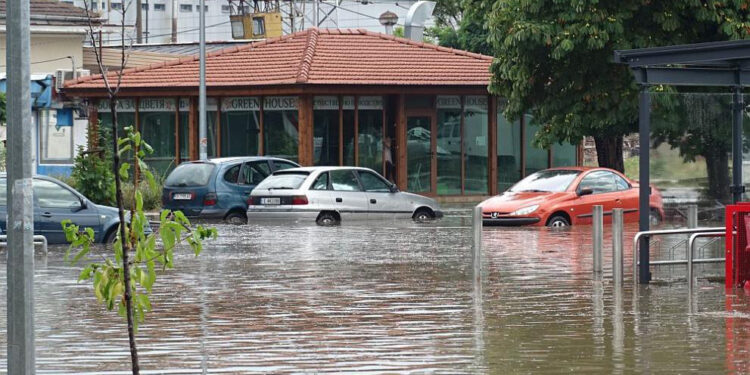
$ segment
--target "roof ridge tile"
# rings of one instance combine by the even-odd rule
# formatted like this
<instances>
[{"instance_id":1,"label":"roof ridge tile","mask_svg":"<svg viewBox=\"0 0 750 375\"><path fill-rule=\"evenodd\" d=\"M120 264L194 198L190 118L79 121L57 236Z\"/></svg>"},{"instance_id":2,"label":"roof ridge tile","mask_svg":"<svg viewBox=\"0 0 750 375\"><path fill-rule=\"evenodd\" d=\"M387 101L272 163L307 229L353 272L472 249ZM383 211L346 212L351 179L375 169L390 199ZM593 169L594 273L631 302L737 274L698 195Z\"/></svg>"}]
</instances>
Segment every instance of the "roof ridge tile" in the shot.
<instances>
[{"instance_id":1,"label":"roof ridge tile","mask_svg":"<svg viewBox=\"0 0 750 375\"><path fill-rule=\"evenodd\" d=\"M301 58L300 64L296 81L298 83L303 83L307 82L312 64L314 55L316 50L319 32L318 28L311 28L307 35L307 40L306 47Z\"/></svg>"}]
</instances>

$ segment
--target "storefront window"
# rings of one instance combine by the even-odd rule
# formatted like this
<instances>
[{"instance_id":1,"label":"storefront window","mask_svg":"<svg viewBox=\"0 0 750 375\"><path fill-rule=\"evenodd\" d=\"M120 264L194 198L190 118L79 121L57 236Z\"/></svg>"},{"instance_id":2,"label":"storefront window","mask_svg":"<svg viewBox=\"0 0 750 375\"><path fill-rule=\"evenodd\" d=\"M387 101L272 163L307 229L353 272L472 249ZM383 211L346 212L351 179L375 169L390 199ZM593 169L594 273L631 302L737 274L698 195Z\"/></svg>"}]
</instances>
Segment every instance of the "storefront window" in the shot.
<instances>
[{"instance_id":1,"label":"storefront window","mask_svg":"<svg viewBox=\"0 0 750 375\"><path fill-rule=\"evenodd\" d=\"M70 108L63 109L42 109L37 112L38 127L40 136L39 139L39 146L41 153L40 163L45 164L72 164L74 155L73 134L73 114Z\"/></svg>"},{"instance_id":2,"label":"storefront window","mask_svg":"<svg viewBox=\"0 0 750 375\"><path fill-rule=\"evenodd\" d=\"M521 128L520 121L509 122L503 114L504 108L503 103L498 103L497 118L497 147L498 185L498 191L502 192L506 190L521 179L521 166L520 162L521 152Z\"/></svg>"},{"instance_id":3,"label":"storefront window","mask_svg":"<svg viewBox=\"0 0 750 375\"><path fill-rule=\"evenodd\" d=\"M175 164L175 121L176 103L175 99L169 98L143 98L139 100L139 123L141 136L153 149L153 153L146 155L145 161L153 171L160 175L166 174Z\"/></svg>"},{"instance_id":4,"label":"storefront window","mask_svg":"<svg viewBox=\"0 0 750 375\"><path fill-rule=\"evenodd\" d=\"M461 100L460 96L437 96L437 194L442 195L461 195L461 165L462 161L461 152ZM429 143L426 143L424 152L429 156Z\"/></svg>"},{"instance_id":5,"label":"storefront window","mask_svg":"<svg viewBox=\"0 0 750 375\"><path fill-rule=\"evenodd\" d=\"M535 122L532 116L527 114L525 117L526 129L525 134L526 142L526 166L525 175L529 175L537 171L548 168L548 151L537 147L533 144L536 134L540 129L540 126Z\"/></svg>"},{"instance_id":6,"label":"storefront window","mask_svg":"<svg viewBox=\"0 0 750 375\"><path fill-rule=\"evenodd\" d=\"M186 160L190 160L189 147L189 122L190 100L189 98L181 98L179 101L179 116L178 120L179 128L179 138L180 160L184 161Z\"/></svg>"},{"instance_id":7,"label":"storefront window","mask_svg":"<svg viewBox=\"0 0 750 375\"><path fill-rule=\"evenodd\" d=\"M465 96L464 115L465 121L463 139L465 156L464 161L465 171L464 194L486 194L488 190L488 96Z\"/></svg>"},{"instance_id":8,"label":"storefront window","mask_svg":"<svg viewBox=\"0 0 750 375\"><path fill-rule=\"evenodd\" d=\"M339 104L338 97L334 96L315 96L313 106L314 110L313 121L314 133L313 137L314 143L313 159L314 165L319 165L332 166L339 165Z\"/></svg>"},{"instance_id":9,"label":"storefront window","mask_svg":"<svg viewBox=\"0 0 750 375\"><path fill-rule=\"evenodd\" d=\"M112 116L108 100L100 100L98 108L99 132L99 145L109 144L113 136L112 127ZM124 127L135 126L135 100L131 99L117 99L118 134L119 138L125 136ZM132 152L127 152L122 155L121 161L132 161Z\"/></svg>"},{"instance_id":10,"label":"storefront window","mask_svg":"<svg viewBox=\"0 0 750 375\"><path fill-rule=\"evenodd\" d=\"M358 108L359 124L358 130L359 166L369 168L381 173L383 168L382 160L383 140L382 134L383 126L383 98L380 96L364 96L359 98Z\"/></svg>"},{"instance_id":11,"label":"storefront window","mask_svg":"<svg viewBox=\"0 0 750 375\"><path fill-rule=\"evenodd\" d=\"M431 185L432 173L432 161L430 149L431 139L431 131L430 133L432 118L429 116L407 116L407 190L411 192L430 192L432 189Z\"/></svg>"},{"instance_id":12,"label":"storefront window","mask_svg":"<svg viewBox=\"0 0 750 375\"><path fill-rule=\"evenodd\" d=\"M354 142L355 134L355 100L353 96L345 96L343 99L343 136L344 158L343 165L348 166L354 166L355 164Z\"/></svg>"},{"instance_id":13,"label":"storefront window","mask_svg":"<svg viewBox=\"0 0 750 375\"><path fill-rule=\"evenodd\" d=\"M264 111L264 151L265 155L279 157L297 162L298 156L298 145L299 141L298 130L299 128L298 97L292 96L282 96L278 97L265 97L263 109Z\"/></svg>"},{"instance_id":14,"label":"storefront window","mask_svg":"<svg viewBox=\"0 0 750 375\"><path fill-rule=\"evenodd\" d=\"M252 156L259 155L259 150L258 146L260 127L260 102L258 97L231 97L222 99L221 108L221 156ZM215 134L215 123L212 130L209 126L209 134ZM209 136L209 145L214 143Z\"/></svg>"},{"instance_id":15,"label":"storefront window","mask_svg":"<svg viewBox=\"0 0 750 375\"><path fill-rule=\"evenodd\" d=\"M552 147L553 165L551 166L556 167L575 166L577 159L577 146L567 143L559 144L555 143Z\"/></svg>"}]
</instances>

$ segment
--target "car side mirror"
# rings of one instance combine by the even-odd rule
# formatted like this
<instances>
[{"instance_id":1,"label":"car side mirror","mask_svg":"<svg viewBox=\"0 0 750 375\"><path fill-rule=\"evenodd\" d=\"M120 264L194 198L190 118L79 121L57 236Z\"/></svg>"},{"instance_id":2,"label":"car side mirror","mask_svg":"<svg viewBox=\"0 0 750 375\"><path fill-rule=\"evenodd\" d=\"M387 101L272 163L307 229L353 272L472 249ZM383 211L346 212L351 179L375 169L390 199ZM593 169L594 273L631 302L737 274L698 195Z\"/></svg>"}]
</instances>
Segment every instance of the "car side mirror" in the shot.
<instances>
[{"instance_id":1,"label":"car side mirror","mask_svg":"<svg viewBox=\"0 0 750 375\"><path fill-rule=\"evenodd\" d=\"M582 196L589 195L593 194L593 189L589 188L582 188L584 189L580 189L577 193L578 193L578 196Z\"/></svg>"},{"instance_id":2,"label":"car side mirror","mask_svg":"<svg viewBox=\"0 0 750 375\"><path fill-rule=\"evenodd\" d=\"M80 204L78 207L74 207L74 212L77 212L88 208L88 205L87 200L83 199L80 200Z\"/></svg>"},{"instance_id":3,"label":"car side mirror","mask_svg":"<svg viewBox=\"0 0 750 375\"><path fill-rule=\"evenodd\" d=\"M399 192L399 191L398 187L394 184L392 184L389 189L391 193L395 193Z\"/></svg>"}]
</instances>

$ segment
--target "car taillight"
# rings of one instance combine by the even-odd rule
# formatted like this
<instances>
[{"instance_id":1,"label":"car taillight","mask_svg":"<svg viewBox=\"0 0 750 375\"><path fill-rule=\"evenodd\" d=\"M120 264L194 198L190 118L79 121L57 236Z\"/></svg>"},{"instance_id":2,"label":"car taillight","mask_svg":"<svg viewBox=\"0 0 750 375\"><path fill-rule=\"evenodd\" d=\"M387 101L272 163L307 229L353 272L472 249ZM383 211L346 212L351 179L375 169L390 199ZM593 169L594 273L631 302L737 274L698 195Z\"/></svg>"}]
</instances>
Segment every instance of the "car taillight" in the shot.
<instances>
[{"instance_id":1,"label":"car taillight","mask_svg":"<svg viewBox=\"0 0 750 375\"><path fill-rule=\"evenodd\" d=\"M215 193L209 193L204 196L203 204L206 206L212 206L217 204L217 197Z\"/></svg>"},{"instance_id":2,"label":"car taillight","mask_svg":"<svg viewBox=\"0 0 750 375\"><path fill-rule=\"evenodd\" d=\"M260 199L258 198L249 197L247 200L247 204L250 205L256 205L260 203Z\"/></svg>"},{"instance_id":3,"label":"car taillight","mask_svg":"<svg viewBox=\"0 0 750 375\"><path fill-rule=\"evenodd\" d=\"M305 196L293 196L292 199L292 205L306 205L309 203L307 197Z\"/></svg>"}]
</instances>

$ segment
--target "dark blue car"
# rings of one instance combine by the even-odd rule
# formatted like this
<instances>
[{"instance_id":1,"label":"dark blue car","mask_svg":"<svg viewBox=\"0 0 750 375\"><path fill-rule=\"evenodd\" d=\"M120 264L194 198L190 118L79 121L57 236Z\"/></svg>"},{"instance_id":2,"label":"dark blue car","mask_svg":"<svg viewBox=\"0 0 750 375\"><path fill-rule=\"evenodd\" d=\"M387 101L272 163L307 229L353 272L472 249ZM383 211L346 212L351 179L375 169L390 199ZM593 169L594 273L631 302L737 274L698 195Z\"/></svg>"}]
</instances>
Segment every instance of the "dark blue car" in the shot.
<instances>
[{"instance_id":1,"label":"dark blue car","mask_svg":"<svg viewBox=\"0 0 750 375\"><path fill-rule=\"evenodd\" d=\"M74 189L59 180L45 176L34 176L33 181L34 223L34 234L45 236L49 244L60 244L67 243L61 223L64 219L69 219L75 224L82 228L89 227L94 230L96 243L109 243L114 242L119 221L117 208L94 204ZM0 176L0 226L3 232L7 232L7 197L6 193L7 185L6 176L3 172Z\"/></svg>"},{"instance_id":2,"label":"dark blue car","mask_svg":"<svg viewBox=\"0 0 750 375\"><path fill-rule=\"evenodd\" d=\"M189 217L196 217L208 219L222 219L228 222L236 224L246 223L247 200L254 187L272 173L278 170L300 167L295 163L284 159L269 157L232 157L182 163L170 173L166 180L162 195L162 204L165 209L179 210Z\"/></svg>"}]
</instances>

